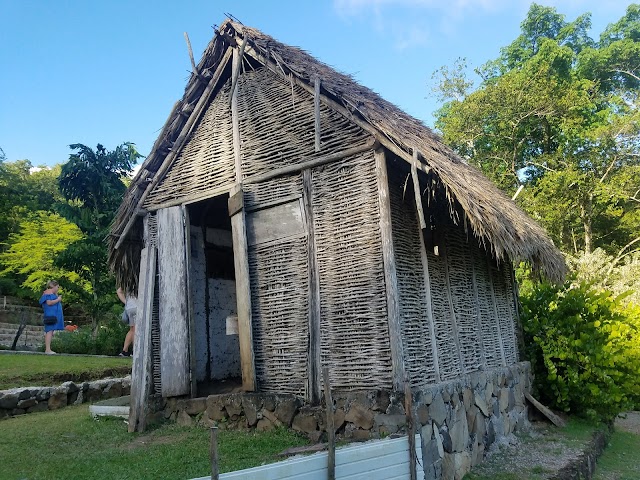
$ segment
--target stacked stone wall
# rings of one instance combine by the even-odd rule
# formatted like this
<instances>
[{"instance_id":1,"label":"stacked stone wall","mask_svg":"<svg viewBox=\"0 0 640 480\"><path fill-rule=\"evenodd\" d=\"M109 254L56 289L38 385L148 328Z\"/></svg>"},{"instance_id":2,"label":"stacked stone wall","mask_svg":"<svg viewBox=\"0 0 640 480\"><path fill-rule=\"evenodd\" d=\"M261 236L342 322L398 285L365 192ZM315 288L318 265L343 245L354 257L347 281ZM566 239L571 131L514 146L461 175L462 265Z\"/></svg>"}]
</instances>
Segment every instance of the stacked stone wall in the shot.
<instances>
[{"instance_id":1,"label":"stacked stone wall","mask_svg":"<svg viewBox=\"0 0 640 480\"><path fill-rule=\"evenodd\" d=\"M130 393L130 376L122 378L105 379L82 383L66 382L56 387L26 387L0 391L0 420L14 416L49 410L56 410L71 405L77 405L88 402L92 403L106 399L119 397Z\"/></svg>"},{"instance_id":2,"label":"stacked stone wall","mask_svg":"<svg viewBox=\"0 0 640 480\"><path fill-rule=\"evenodd\" d=\"M531 390L530 367L529 362L522 362L509 367L497 368L464 375L457 379L413 391L413 418L422 442L422 463L427 479L460 479L475 465L482 461L485 453L493 443L509 441L513 433L528 426L524 392ZM226 429L251 429L266 430L282 426L304 433L315 443L326 438L326 411L324 407L306 405L301 398L292 395L231 393L193 399L168 398L161 403L161 410L155 413L156 420L169 419L186 426L197 424L209 427L213 425ZM334 421L338 440L358 441L406 434L407 418L404 394L383 390L374 390L346 393L332 392L335 404Z\"/></svg>"}]
</instances>

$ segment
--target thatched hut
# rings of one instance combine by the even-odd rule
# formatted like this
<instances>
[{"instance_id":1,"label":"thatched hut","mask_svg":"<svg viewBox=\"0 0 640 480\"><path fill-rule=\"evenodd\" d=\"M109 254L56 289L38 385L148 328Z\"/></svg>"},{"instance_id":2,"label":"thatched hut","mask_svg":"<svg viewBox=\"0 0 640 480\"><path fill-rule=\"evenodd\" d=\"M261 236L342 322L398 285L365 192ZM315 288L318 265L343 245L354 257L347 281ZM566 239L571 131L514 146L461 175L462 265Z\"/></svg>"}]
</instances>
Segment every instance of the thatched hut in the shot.
<instances>
[{"instance_id":1,"label":"thatched hut","mask_svg":"<svg viewBox=\"0 0 640 480\"><path fill-rule=\"evenodd\" d=\"M140 412L152 397L201 396L211 391L217 381L238 377L245 391L290 393L314 403L321 399L323 366L330 370L332 388L343 391L369 389L399 390L405 378L417 389L479 371L518 363L517 312L512 262L522 260L553 280L564 276L564 260L544 231L484 176L444 145L427 127L366 88L295 47L287 46L256 30L227 19L216 32L121 205L110 236L110 262L120 285L140 295L132 391L133 428L141 421Z\"/></svg>"}]
</instances>

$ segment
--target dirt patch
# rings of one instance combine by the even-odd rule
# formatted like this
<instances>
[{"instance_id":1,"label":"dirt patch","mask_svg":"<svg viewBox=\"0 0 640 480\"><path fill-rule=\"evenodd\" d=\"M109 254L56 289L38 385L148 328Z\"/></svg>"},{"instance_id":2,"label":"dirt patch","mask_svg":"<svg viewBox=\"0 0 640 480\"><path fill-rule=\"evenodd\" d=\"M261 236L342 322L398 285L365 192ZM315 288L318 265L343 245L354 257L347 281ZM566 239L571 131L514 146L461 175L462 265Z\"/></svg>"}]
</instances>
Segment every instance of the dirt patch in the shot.
<instances>
[{"instance_id":1,"label":"dirt patch","mask_svg":"<svg viewBox=\"0 0 640 480\"><path fill-rule=\"evenodd\" d=\"M634 411L622 414L616 419L614 425L617 430L624 431L640 435L640 411Z\"/></svg>"}]
</instances>

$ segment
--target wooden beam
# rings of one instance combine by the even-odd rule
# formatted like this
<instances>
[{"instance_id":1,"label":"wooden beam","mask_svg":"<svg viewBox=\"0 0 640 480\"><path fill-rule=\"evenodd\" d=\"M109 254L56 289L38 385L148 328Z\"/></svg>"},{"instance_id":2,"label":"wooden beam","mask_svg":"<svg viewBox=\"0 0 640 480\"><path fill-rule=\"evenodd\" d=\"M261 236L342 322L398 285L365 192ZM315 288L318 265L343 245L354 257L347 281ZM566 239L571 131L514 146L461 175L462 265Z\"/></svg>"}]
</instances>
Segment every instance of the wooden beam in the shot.
<instances>
[{"instance_id":1,"label":"wooden beam","mask_svg":"<svg viewBox=\"0 0 640 480\"><path fill-rule=\"evenodd\" d=\"M156 211L165 208L181 205L187 205L218 196L228 194L235 184L228 184L223 186L206 191L188 195L164 202L153 206L145 210L141 209L140 212Z\"/></svg>"},{"instance_id":2,"label":"wooden beam","mask_svg":"<svg viewBox=\"0 0 640 480\"><path fill-rule=\"evenodd\" d=\"M524 394L525 398L537 409L551 421L556 426L561 428L566 426L566 422L562 418L555 414L548 408L532 397L530 393L525 391Z\"/></svg>"},{"instance_id":3,"label":"wooden beam","mask_svg":"<svg viewBox=\"0 0 640 480\"><path fill-rule=\"evenodd\" d=\"M389 192L389 186L384 149L380 148L374 152L376 174L379 197L380 227L384 273L387 302L387 311L392 369L393 388L397 391L402 391L405 377L405 370L398 294L396 265L392 234L391 210Z\"/></svg>"},{"instance_id":4,"label":"wooden beam","mask_svg":"<svg viewBox=\"0 0 640 480\"><path fill-rule=\"evenodd\" d=\"M188 49L189 56L192 67L192 71L194 75L199 75L199 73L196 66L194 58L191 44L187 32L184 32L185 41L186 41Z\"/></svg>"},{"instance_id":5,"label":"wooden beam","mask_svg":"<svg viewBox=\"0 0 640 480\"><path fill-rule=\"evenodd\" d=\"M152 383L151 364L151 330L156 271L156 249L153 245L141 249L141 256L138 292L138 310L136 324L136 333L134 339L133 361L130 398L130 410L128 428L129 432L143 432L146 428L146 419L148 412L148 400L151 390Z\"/></svg>"},{"instance_id":6,"label":"wooden beam","mask_svg":"<svg viewBox=\"0 0 640 480\"><path fill-rule=\"evenodd\" d=\"M320 91L321 81L319 77L315 75L314 80L314 106L315 128L315 151L319 152L321 148L321 136L320 113Z\"/></svg>"},{"instance_id":7,"label":"wooden beam","mask_svg":"<svg viewBox=\"0 0 640 480\"><path fill-rule=\"evenodd\" d=\"M249 266L248 261L248 247L247 243L245 211L241 209L231 218L235 276L240 354L243 391L255 391L257 387L255 373L255 363L253 346L252 313ZM240 183L233 189L232 194L242 194L242 187Z\"/></svg>"},{"instance_id":8,"label":"wooden beam","mask_svg":"<svg viewBox=\"0 0 640 480\"><path fill-rule=\"evenodd\" d=\"M245 36L242 42L239 52L234 49L233 56L232 84L230 95L229 104L231 107L234 100L236 92L236 88L242 64L242 60L247 43L248 37Z\"/></svg>"},{"instance_id":9,"label":"wooden beam","mask_svg":"<svg viewBox=\"0 0 640 480\"><path fill-rule=\"evenodd\" d=\"M310 159L303 158L299 163L275 169L263 174L259 174L247 177L241 183L248 184L258 183L278 177L301 171L343 159L343 158L371 150L376 147L377 141L372 138L366 144L324 156Z\"/></svg>"},{"instance_id":10,"label":"wooden beam","mask_svg":"<svg viewBox=\"0 0 640 480\"><path fill-rule=\"evenodd\" d=\"M231 55L231 48L229 47L225 53L211 79L202 94L194 109L181 130L181 132L173 144L172 150L165 158L162 164L154 176L152 181L148 185L138 201L134 210L115 245L115 249L119 248L136 219L139 211L142 207L148 195L164 177L172 165L187 140L192 129L208 104L209 99L213 91L222 75Z\"/></svg>"},{"instance_id":11,"label":"wooden beam","mask_svg":"<svg viewBox=\"0 0 640 480\"><path fill-rule=\"evenodd\" d=\"M481 365L485 368L487 367L486 352L485 354L484 345L482 330L482 325L479 308L480 304L477 281L475 264L472 256L471 258L472 282L474 298L475 313L476 327L478 335L478 340L480 352ZM478 248L475 244L468 249L474 248Z\"/></svg>"},{"instance_id":12,"label":"wooden beam","mask_svg":"<svg viewBox=\"0 0 640 480\"><path fill-rule=\"evenodd\" d=\"M441 382L439 364L438 349L436 337L432 303L431 288L429 272L428 259L424 237L424 232L422 228L419 228L420 246L420 252L423 274L425 293L425 297L427 320L429 324L429 332L431 347L433 353L435 376L436 383Z\"/></svg>"},{"instance_id":13,"label":"wooden beam","mask_svg":"<svg viewBox=\"0 0 640 480\"><path fill-rule=\"evenodd\" d=\"M194 302L191 285L192 281L191 274L191 245L190 222L189 212L186 207L182 206L184 222L185 252L186 288L188 336L189 342L189 357L190 391L191 398L197 397L197 378L196 371L197 367L196 358L196 330L195 325Z\"/></svg>"},{"instance_id":14,"label":"wooden beam","mask_svg":"<svg viewBox=\"0 0 640 480\"><path fill-rule=\"evenodd\" d=\"M309 310L308 315L309 342L308 361L308 384L307 388L310 404L319 405L321 398L320 378L321 352L320 296L315 237L315 233L312 200L312 171L308 169L303 171L303 191L304 213L307 229L308 248L307 246L308 258Z\"/></svg>"},{"instance_id":15,"label":"wooden beam","mask_svg":"<svg viewBox=\"0 0 640 480\"><path fill-rule=\"evenodd\" d=\"M415 439L415 426L413 412L413 401L412 392L409 381L406 379L404 388L405 404L405 412L407 420L407 428L409 448L409 476L410 480L417 480L417 473Z\"/></svg>"},{"instance_id":16,"label":"wooden beam","mask_svg":"<svg viewBox=\"0 0 640 480\"><path fill-rule=\"evenodd\" d=\"M417 167L419 163L418 158L418 151L414 146L413 155L413 161L411 165L411 174L413 182L414 192L415 201L419 219L420 228L425 230L426 226L424 212L422 206L421 196L419 182L417 171Z\"/></svg>"}]
</instances>

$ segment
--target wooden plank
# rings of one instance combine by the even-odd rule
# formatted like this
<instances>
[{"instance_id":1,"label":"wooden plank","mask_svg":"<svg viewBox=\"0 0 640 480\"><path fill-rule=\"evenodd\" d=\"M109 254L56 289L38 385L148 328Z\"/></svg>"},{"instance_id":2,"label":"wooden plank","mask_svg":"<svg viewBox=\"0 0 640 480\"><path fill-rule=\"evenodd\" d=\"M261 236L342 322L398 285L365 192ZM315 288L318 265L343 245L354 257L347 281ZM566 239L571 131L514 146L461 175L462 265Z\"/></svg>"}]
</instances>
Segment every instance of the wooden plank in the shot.
<instances>
[{"instance_id":1,"label":"wooden plank","mask_svg":"<svg viewBox=\"0 0 640 480\"><path fill-rule=\"evenodd\" d=\"M158 204L154 205L147 210L147 212L151 211L155 211L173 206L192 204L204 200L227 194L230 192L234 184L229 184L215 188L202 192L198 192L188 195L183 196ZM140 212L144 212L144 209L140 209Z\"/></svg>"},{"instance_id":2,"label":"wooden plank","mask_svg":"<svg viewBox=\"0 0 640 480\"><path fill-rule=\"evenodd\" d=\"M242 190L229 197L228 202L228 212L230 217L234 215L244 208L243 194Z\"/></svg>"},{"instance_id":3,"label":"wooden plank","mask_svg":"<svg viewBox=\"0 0 640 480\"><path fill-rule=\"evenodd\" d=\"M251 184L263 182L267 180L312 168L336 161L340 160L346 157L358 154L375 148L378 142L373 138L364 145L347 149L343 151L334 153L321 157L313 158L308 160L303 158L299 163L274 169L266 173L251 176L244 179L242 184Z\"/></svg>"},{"instance_id":4,"label":"wooden plank","mask_svg":"<svg viewBox=\"0 0 640 480\"><path fill-rule=\"evenodd\" d=\"M491 261L489 254L486 255L487 268L489 283L491 298L492 306L494 314L494 320L497 328L498 338L500 349L501 360L502 366L506 366L506 359L504 349L503 339L500 324L499 317L497 309L497 304L494 286L493 281L492 266Z\"/></svg>"},{"instance_id":5,"label":"wooden plank","mask_svg":"<svg viewBox=\"0 0 640 480\"><path fill-rule=\"evenodd\" d=\"M222 75L231 55L232 48L228 48L197 103L173 144L171 152L166 156L157 172L155 174L152 181L148 185L138 201L135 209L124 228L115 246L115 250L119 248L136 219L139 211L148 195L164 177L172 165L174 161L184 145L192 129L204 111L211 95Z\"/></svg>"},{"instance_id":6,"label":"wooden plank","mask_svg":"<svg viewBox=\"0 0 640 480\"><path fill-rule=\"evenodd\" d=\"M307 390L310 403L316 405L320 403L321 394L320 389L321 341L321 331L320 323L321 319L320 304L319 276L317 266L317 259L314 222L312 204L312 172L306 169L303 173L303 197L305 221L307 226L308 254L308 269L309 301L308 324L309 334L308 369L308 381ZM328 386L325 382L325 391Z\"/></svg>"},{"instance_id":7,"label":"wooden plank","mask_svg":"<svg viewBox=\"0 0 640 480\"><path fill-rule=\"evenodd\" d=\"M465 365L463 359L456 314L453 302L451 287L450 278L446 240L446 236L444 234L441 242L438 242L440 248L439 249L441 254L444 267L446 294L448 302L452 325L452 331L454 343L460 367L461 375L465 370Z\"/></svg>"},{"instance_id":8,"label":"wooden plank","mask_svg":"<svg viewBox=\"0 0 640 480\"><path fill-rule=\"evenodd\" d=\"M414 146L413 155L413 162L411 166L411 174L413 183L416 208L418 213L420 228L425 230L426 226L424 212L423 210L419 182L417 171L417 165L419 164L418 157L418 151Z\"/></svg>"},{"instance_id":9,"label":"wooden plank","mask_svg":"<svg viewBox=\"0 0 640 480\"><path fill-rule=\"evenodd\" d=\"M562 418L555 414L548 408L542 404L529 394L531 393L525 391L524 394L525 398L537 409L555 425L559 427L566 427L566 422Z\"/></svg>"},{"instance_id":10,"label":"wooden plank","mask_svg":"<svg viewBox=\"0 0 640 480\"><path fill-rule=\"evenodd\" d=\"M235 163L235 169L236 183L242 183L241 153L240 142L239 121L237 95L237 89L233 88L230 99L232 119L232 125L233 147ZM232 70L232 81L234 85L236 84L239 76L239 66L241 61L238 49L233 49ZM246 44L244 40L242 44Z\"/></svg>"},{"instance_id":11,"label":"wooden plank","mask_svg":"<svg viewBox=\"0 0 640 480\"><path fill-rule=\"evenodd\" d=\"M245 214L246 222L247 242L249 246L266 243L271 241L289 237L301 235L305 233L302 208L300 199L297 198L287 203L277 205L267 208L258 210Z\"/></svg>"},{"instance_id":12,"label":"wooden plank","mask_svg":"<svg viewBox=\"0 0 640 480\"><path fill-rule=\"evenodd\" d=\"M179 207L171 207L157 212L158 232L159 305L159 311L162 393L163 397L186 395L191 391L189 353L190 348L186 283L187 278L186 267L186 250L183 209Z\"/></svg>"},{"instance_id":13,"label":"wooden plank","mask_svg":"<svg viewBox=\"0 0 640 480\"><path fill-rule=\"evenodd\" d=\"M245 214L244 210L239 210L231 219L233 246L237 307L240 353L243 390L248 391L256 391L255 363L253 347L252 314L248 251ZM242 192L241 185L238 185L233 193Z\"/></svg>"},{"instance_id":14,"label":"wooden plank","mask_svg":"<svg viewBox=\"0 0 640 480\"><path fill-rule=\"evenodd\" d=\"M423 272L423 277L425 292L426 313L429 326L429 333L434 362L435 378L436 383L441 382L439 364L438 350L436 337L432 303L431 288L428 261L424 236L424 230L420 228L419 230L420 242L420 253Z\"/></svg>"},{"instance_id":15,"label":"wooden plank","mask_svg":"<svg viewBox=\"0 0 640 480\"><path fill-rule=\"evenodd\" d=\"M315 136L315 151L319 152L321 148L321 135L320 112L320 91L321 81L319 77L315 75L314 80L314 114Z\"/></svg>"},{"instance_id":16,"label":"wooden plank","mask_svg":"<svg viewBox=\"0 0 640 480\"><path fill-rule=\"evenodd\" d=\"M405 374L404 361L397 282L397 275L392 233L391 211L385 153L383 149L379 147L374 154L379 199L380 219L380 225L387 305L392 368L393 387L397 391L402 391Z\"/></svg>"},{"instance_id":17,"label":"wooden plank","mask_svg":"<svg viewBox=\"0 0 640 480\"><path fill-rule=\"evenodd\" d=\"M185 250L186 287L187 299L188 339L189 337L189 355L190 383L190 393L192 398L197 397L197 382L196 347L196 333L194 309L194 303L192 287L191 268L191 243L190 220L189 213L186 207L182 206L184 222Z\"/></svg>"},{"instance_id":18,"label":"wooden plank","mask_svg":"<svg viewBox=\"0 0 640 480\"><path fill-rule=\"evenodd\" d=\"M129 432L143 432L146 427L146 418L148 411L148 400L151 389L152 378L151 373L151 328L156 270L156 248L151 246L141 249L141 256L138 292L138 310L136 324L136 334L134 338L134 347L130 399L131 398L128 428Z\"/></svg>"},{"instance_id":19,"label":"wooden plank","mask_svg":"<svg viewBox=\"0 0 640 480\"><path fill-rule=\"evenodd\" d=\"M329 369L326 367L323 368L323 375L327 424L328 446L328 461L327 463L328 471L327 480L335 480L335 435L334 408L330 383Z\"/></svg>"}]
</instances>

